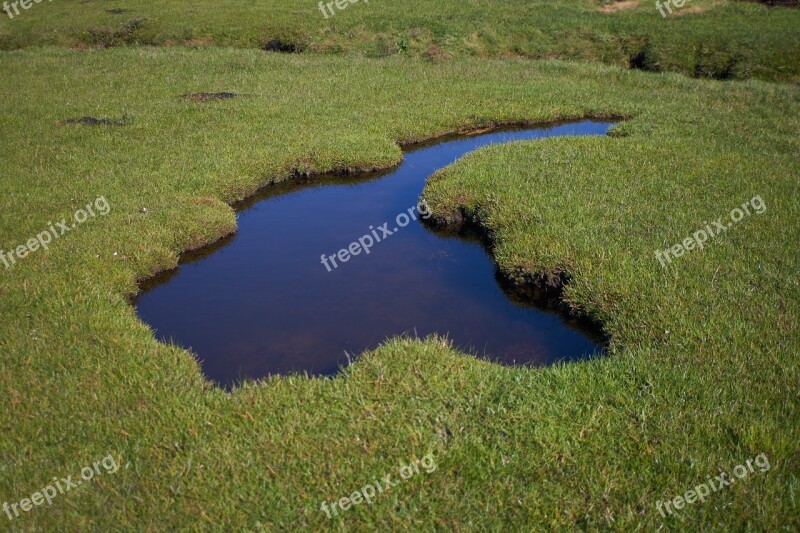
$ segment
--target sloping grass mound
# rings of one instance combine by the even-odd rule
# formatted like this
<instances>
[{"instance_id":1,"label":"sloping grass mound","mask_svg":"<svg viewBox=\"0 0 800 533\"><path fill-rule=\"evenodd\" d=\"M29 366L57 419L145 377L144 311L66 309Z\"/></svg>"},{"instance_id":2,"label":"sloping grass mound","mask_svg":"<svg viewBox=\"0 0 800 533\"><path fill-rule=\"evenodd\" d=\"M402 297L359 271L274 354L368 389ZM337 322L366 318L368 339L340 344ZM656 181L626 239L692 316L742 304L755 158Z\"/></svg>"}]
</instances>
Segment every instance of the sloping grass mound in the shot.
<instances>
[{"instance_id":1,"label":"sloping grass mound","mask_svg":"<svg viewBox=\"0 0 800 533\"><path fill-rule=\"evenodd\" d=\"M254 2L197 0L189 10L181 0L117 0L112 9L107 2L62 0L33 5L10 18L0 16L0 49L7 50L33 46L52 45L75 48L141 45L206 47L211 45L251 48L274 52L315 52L372 57L407 55L439 62L454 57L556 59L599 62L619 66L678 72L689 76L795 82L800 81L800 10L739 1L687 0L679 7L673 2L609 2L605 0L551 1L507 0L501 4L452 0L426 0L338 2L347 9L322 6L313 1L261 0Z\"/></svg>"}]
</instances>

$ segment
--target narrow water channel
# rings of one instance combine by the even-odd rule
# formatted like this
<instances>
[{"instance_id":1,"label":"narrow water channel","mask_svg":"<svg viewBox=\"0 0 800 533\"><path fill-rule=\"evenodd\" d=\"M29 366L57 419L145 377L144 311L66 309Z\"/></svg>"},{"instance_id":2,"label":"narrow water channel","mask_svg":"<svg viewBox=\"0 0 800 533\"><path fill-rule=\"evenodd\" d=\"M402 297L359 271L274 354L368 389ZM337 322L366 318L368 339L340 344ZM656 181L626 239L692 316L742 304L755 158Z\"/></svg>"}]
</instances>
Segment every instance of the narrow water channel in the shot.
<instances>
[{"instance_id":1,"label":"narrow water channel","mask_svg":"<svg viewBox=\"0 0 800 533\"><path fill-rule=\"evenodd\" d=\"M239 206L238 233L204 250L187 255L176 270L161 275L146 283L136 302L139 318L152 326L158 339L190 348L199 358L205 375L226 388L243 378L297 372L332 374L356 355L395 335L425 336L434 333L446 335L465 352L506 364L543 364L586 357L603 351L596 338L556 314L508 297L497 282L493 262L479 242L467 237L445 236L425 228L419 219L407 221L399 215L416 206L428 176L463 155L487 144L570 135L604 135L612 123L584 121L543 128L508 130L450 140L406 151L403 163L392 171L359 177L301 179L265 188L259 196ZM343 262L336 253L369 234L377 236L366 254L367 239ZM323 265L322 255L335 257Z\"/></svg>"}]
</instances>

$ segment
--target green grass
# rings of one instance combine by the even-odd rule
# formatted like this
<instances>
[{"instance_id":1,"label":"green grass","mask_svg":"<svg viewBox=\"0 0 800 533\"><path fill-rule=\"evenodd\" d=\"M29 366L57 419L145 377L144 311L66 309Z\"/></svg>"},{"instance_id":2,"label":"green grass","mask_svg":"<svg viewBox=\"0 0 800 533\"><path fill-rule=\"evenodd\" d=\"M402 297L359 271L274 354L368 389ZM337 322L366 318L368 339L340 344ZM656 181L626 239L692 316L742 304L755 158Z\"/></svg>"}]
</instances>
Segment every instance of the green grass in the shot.
<instances>
[{"instance_id":1,"label":"green grass","mask_svg":"<svg viewBox=\"0 0 800 533\"><path fill-rule=\"evenodd\" d=\"M0 55L2 196L0 247L18 245L102 194L112 207L109 215L91 220L0 274L0 501L15 502L111 453L121 468L5 525L15 529L176 529L253 530L258 522L268 529L621 529L797 529L800 407L798 266L799 91L796 87L752 81L724 83L557 61L455 59L441 64L396 57L385 59L272 54L238 49L121 48L101 51L27 50ZM275 378L225 393L204 380L191 353L158 343L128 302L142 279L176 264L178 254L235 230L235 213L226 203L251 194L260 184L289 177L293 169L369 168L394 164L403 157L397 143L425 139L491 120L512 122L615 115L629 117L610 137L552 139L482 149L435 176L424 193L440 217L465 207L495 233L497 262L507 272L569 273L568 302L602 321L612 340L608 358L538 369L504 368L458 353L440 339L395 339L363 357L336 379ZM331 522L318 508L429 452L435 455L437 471L418 476ZM673 244L757 194L765 200L767 213L746 218L726 233L662 269L653 252ZM654 505L764 452L771 467L663 520ZM57 126L56 120L85 116L126 118L126 126ZM235 91L248 97L200 104L177 97L199 91Z\"/></svg>"},{"instance_id":2,"label":"green grass","mask_svg":"<svg viewBox=\"0 0 800 533\"><path fill-rule=\"evenodd\" d=\"M400 54L441 60L451 56L490 57L515 57L593 61L628 67L633 57L646 69L680 72L692 76L741 79L750 78L798 83L800 79L800 9L770 8L756 3L691 0L664 19L652 0L644 0L635 7L605 14L599 10L611 2L596 0L568 2L508 0L499 4L485 0L377 0L355 3L325 20L315 0L201 1L188 4L179 0L150 1L146 0L58 0L36 4L12 19L0 16L0 50L42 45L76 47L136 44L262 47L273 39L294 43L301 49L338 54L378 57ZM127 10L118 14L108 12L114 8Z\"/></svg>"}]
</instances>

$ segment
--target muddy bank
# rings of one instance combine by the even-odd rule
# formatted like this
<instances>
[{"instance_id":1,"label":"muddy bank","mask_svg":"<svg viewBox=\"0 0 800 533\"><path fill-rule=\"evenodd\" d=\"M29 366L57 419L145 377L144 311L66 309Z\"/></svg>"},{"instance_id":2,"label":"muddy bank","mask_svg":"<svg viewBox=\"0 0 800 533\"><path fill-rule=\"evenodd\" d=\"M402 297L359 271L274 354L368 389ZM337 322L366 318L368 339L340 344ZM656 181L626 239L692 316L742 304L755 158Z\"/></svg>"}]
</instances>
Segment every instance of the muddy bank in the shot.
<instances>
[{"instance_id":1,"label":"muddy bank","mask_svg":"<svg viewBox=\"0 0 800 533\"><path fill-rule=\"evenodd\" d=\"M509 299L521 305L534 305L540 308L549 309L559 312L571 323L577 326L598 344L606 346L611 341L601 321L593 317L564 298L564 292L572 277L567 271L533 272L518 267L507 270L495 262L495 278ZM444 235L466 237L479 241L494 258L495 238L494 233L485 223L480 213L480 208L469 210L462 205L446 214L435 214L423 222L430 230Z\"/></svg>"}]
</instances>

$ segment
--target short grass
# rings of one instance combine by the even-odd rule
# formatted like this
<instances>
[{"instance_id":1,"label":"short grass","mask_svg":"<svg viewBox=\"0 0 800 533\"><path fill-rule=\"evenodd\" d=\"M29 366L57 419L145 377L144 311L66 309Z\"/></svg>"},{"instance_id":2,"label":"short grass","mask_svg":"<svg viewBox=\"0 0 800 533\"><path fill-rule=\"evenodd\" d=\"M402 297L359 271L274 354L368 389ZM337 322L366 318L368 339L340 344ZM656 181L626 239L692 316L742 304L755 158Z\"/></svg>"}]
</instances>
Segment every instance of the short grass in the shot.
<instances>
[{"instance_id":1,"label":"short grass","mask_svg":"<svg viewBox=\"0 0 800 533\"><path fill-rule=\"evenodd\" d=\"M28 50L0 55L2 196L0 246L17 246L101 194L112 208L0 273L0 501L15 502L111 453L122 467L37 508L3 527L28 530L209 529L216 530L357 529L549 530L557 529L798 529L800 411L798 250L799 89L754 81L724 83L557 61L455 59L438 65L423 60L266 54L252 49L120 48L100 51ZM441 339L395 339L362 357L335 379L274 378L225 393L204 380L191 353L158 343L128 302L140 279L176 264L179 251L201 245L235 229L235 213L226 203L250 194L261 184L301 171L387 166L403 157L398 144L497 121L540 122L590 116L627 116L610 137L553 139L494 147L474 153L434 177L424 193L439 216L471 209L495 235L497 262L507 272L567 272L571 279L565 296L573 305L602 320L612 340L608 358L537 369L504 368L459 353ZM654 254L758 194L768 207L663 270ZM437 471L415 476L375 500L328 521L319 504L345 496L431 451ZM772 466L664 519L655 502L672 497L763 452ZM178 95L229 90L247 97L199 104ZM123 126L56 125L58 120L87 116L126 120ZM446 302L421 302L449 312Z\"/></svg>"},{"instance_id":2,"label":"short grass","mask_svg":"<svg viewBox=\"0 0 800 533\"><path fill-rule=\"evenodd\" d=\"M315 0L198 0L189 4L180 0L56 0L35 4L12 19L0 15L0 50L41 45L118 47L125 44L260 47L276 39L302 50L373 57L383 57L396 54L443 60L453 56L580 60L660 71L676 71L692 76L731 79L756 78L766 80L800 82L800 10L793 8L770 8L754 2L711 0L689 0L665 19L652 0L630 1L622 4L603 0L550 1L506 0L500 3L484 0L362 0L325 19ZM616 4L629 7L604 13Z\"/></svg>"}]
</instances>

